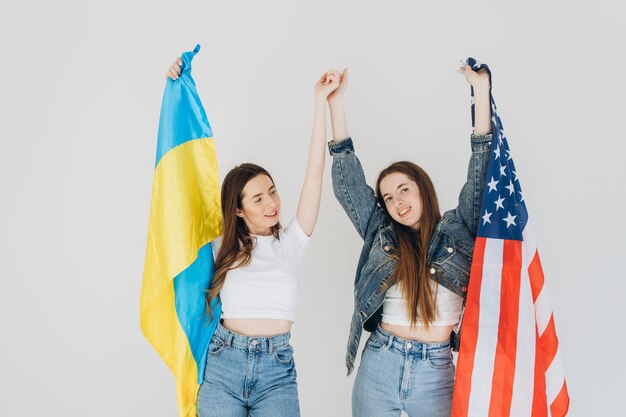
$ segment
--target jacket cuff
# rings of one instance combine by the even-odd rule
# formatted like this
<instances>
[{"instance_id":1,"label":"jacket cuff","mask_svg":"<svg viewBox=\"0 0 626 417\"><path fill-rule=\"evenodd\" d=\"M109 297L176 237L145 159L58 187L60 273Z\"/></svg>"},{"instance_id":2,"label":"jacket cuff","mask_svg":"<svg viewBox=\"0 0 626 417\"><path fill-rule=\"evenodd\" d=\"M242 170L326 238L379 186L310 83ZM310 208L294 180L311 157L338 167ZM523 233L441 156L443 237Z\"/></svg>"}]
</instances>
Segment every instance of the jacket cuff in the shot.
<instances>
[{"instance_id":1,"label":"jacket cuff","mask_svg":"<svg viewBox=\"0 0 626 417\"><path fill-rule=\"evenodd\" d=\"M492 132L487 134L477 135L471 134L471 144L472 152L482 152L491 150L491 145L493 138Z\"/></svg>"},{"instance_id":2,"label":"jacket cuff","mask_svg":"<svg viewBox=\"0 0 626 417\"><path fill-rule=\"evenodd\" d=\"M329 151L331 156L337 156L346 155L354 152L354 148L353 143L351 137L348 137L343 139L330 141L328 144Z\"/></svg>"}]
</instances>

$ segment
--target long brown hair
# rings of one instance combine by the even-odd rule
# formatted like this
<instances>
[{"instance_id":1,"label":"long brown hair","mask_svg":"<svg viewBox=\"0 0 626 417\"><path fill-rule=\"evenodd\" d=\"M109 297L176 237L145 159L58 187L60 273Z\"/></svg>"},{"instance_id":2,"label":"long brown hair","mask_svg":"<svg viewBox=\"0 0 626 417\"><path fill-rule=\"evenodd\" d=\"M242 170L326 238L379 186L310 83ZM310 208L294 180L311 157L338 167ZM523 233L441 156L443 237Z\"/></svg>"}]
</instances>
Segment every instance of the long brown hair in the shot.
<instances>
[{"instance_id":1,"label":"long brown hair","mask_svg":"<svg viewBox=\"0 0 626 417\"><path fill-rule=\"evenodd\" d=\"M396 256L398 260L394 273L394 277L399 286L407 305L411 326L415 326L418 319L428 327L436 318L436 307L435 298L429 282L430 277L427 259L429 243L437 224L441 217L437 198L433 183L427 173L420 166L408 161L400 161L392 164L380 173L376 185L376 193L379 204L390 221L398 239L398 247ZM395 221L389 213L380 189L380 185L383 178L392 173L399 173L404 174L416 183L418 188L422 206L422 212L419 222L419 229L416 231Z\"/></svg>"},{"instance_id":2,"label":"long brown hair","mask_svg":"<svg viewBox=\"0 0 626 417\"><path fill-rule=\"evenodd\" d=\"M244 163L232 169L226 176L222 185L221 194L221 203L223 219L223 232L221 246L215 259L215 271L207 297L207 307L216 298L222 288L228 271L249 264L251 260L251 254L254 244L253 239L248 228L245 223L244 219L235 214L237 209L242 209L242 193L245 186L250 180L260 175L266 175L274 183L272 178L268 171L257 165L250 163ZM272 234L277 238L281 227L279 222L272 227Z\"/></svg>"}]
</instances>

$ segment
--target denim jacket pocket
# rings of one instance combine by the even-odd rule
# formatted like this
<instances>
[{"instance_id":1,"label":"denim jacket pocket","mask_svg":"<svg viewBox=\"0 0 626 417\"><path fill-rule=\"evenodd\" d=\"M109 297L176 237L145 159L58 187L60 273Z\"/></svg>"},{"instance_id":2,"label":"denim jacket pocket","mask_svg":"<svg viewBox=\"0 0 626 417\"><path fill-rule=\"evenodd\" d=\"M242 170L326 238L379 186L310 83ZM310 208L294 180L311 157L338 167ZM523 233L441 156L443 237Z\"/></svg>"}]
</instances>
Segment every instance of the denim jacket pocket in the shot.
<instances>
[{"instance_id":1,"label":"denim jacket pocket","mask_svg":"<svg viewBox=\"0 0 626 417\"><path fill-rule=\"evenodd\" d=\"M465 244L463 244L462 239L456 238L451 235L443 233L433 255L433 263L438 274L437 281L451 290L458 293L459 290L465 293L469 280L471 261L471 249L467 248Z\"/></svg>"},{"instance_id":2,"label":"denim jacket pocket","mask_svg":"<svg viewBox=\"0 0 626 417\"><path fill-rule=\"evenodd\" d=\"M449 259L453 257L456 251L455 240L451 235L443 233L433 254L433 263L439 265L444 265Z\"/></svg>"},{"instance_id":3,"label":"denim jacket pocket","mask_svg":"<svg viewBox=\"0 0 626 417\"><path fill-rule=\"evenodd\" d=\"M394 256L397 250L397 240L393 231L390 226L381 230L380 235L380 249L385 255L390 256Z\"/></svg>"}]
</instances>

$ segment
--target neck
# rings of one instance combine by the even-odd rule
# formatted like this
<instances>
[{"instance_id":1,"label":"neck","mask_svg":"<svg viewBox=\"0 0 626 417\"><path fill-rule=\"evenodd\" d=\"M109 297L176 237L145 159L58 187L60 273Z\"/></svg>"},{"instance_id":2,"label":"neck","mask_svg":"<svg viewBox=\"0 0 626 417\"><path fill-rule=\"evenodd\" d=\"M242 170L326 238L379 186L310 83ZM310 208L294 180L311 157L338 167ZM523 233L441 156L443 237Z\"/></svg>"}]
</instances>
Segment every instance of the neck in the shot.
<instances>
[{"instance_id":1,"label":"neck","mask_svg":"<svg viewBox=\"0 0 626 417\"><path fill-rule=\"evenodd\" d=\"M249 225L248 229L252 235L263 236L269 236L273 235L272 228L258 228L250 227Z\"/></svg>"}]
</instances>

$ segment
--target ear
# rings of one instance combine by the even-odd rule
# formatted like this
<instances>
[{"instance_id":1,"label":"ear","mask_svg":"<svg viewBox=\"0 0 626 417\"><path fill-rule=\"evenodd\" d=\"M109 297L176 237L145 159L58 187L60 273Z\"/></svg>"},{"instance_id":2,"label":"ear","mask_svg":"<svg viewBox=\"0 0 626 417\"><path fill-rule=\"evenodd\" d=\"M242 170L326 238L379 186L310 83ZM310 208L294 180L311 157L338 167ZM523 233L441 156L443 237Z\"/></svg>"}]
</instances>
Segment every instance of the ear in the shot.
<instances>
[{"instance_id":1,"label":"ear","mask_svg":"<svg viewBox=\"0 0 626 417\"><path fill-rule=\"evenodd\" d=\"M244 216L244 214L242 210L241 209L237 209L235 213L236 215L237 216L243 218Z\"/></svg>"}]
</instances>

